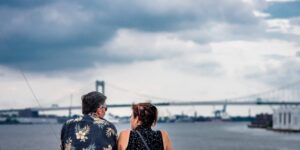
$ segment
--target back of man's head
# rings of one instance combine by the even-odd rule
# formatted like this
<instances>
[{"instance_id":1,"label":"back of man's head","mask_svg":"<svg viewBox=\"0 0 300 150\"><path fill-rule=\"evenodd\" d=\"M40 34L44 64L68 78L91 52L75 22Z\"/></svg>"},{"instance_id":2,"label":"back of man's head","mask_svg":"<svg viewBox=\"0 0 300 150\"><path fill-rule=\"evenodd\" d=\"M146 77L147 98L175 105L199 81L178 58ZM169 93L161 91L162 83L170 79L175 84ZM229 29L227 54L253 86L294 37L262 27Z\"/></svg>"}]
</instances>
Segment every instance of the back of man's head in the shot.
<instances>
[{"instance_id":1,"label":"back of man's head","mask_svg":"<svg viewBox=\"0 0 300 150\"><path fill-rule=\"evenodd\" d=\"M81 98L82 100L82 113L84 114L95 113L99 107L105 103L106 97L106 96L99 92L95 91L91 92L82 96Z\"/></svg>"}]
</instances>

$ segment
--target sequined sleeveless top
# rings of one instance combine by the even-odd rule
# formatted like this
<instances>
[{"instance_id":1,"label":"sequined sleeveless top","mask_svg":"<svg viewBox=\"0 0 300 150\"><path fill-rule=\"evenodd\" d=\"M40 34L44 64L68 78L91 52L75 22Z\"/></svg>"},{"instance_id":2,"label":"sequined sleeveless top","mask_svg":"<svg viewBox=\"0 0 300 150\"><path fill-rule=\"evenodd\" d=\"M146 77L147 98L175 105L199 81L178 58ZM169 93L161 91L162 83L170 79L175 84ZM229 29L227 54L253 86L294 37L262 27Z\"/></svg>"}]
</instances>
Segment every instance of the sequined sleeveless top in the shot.
<instances>
[{"instance_id":1,"label":"sequined sleeveless top","mask_svg":"<svg viewBox=\"0 0 300 150\"><path fill-rule=\"evenodd\" d=\"M148 146L151 150L164 150L162 135L160 131L155 131L150 128L141 126L138 126L135 130L139 131L140 133L143 137ZM126 150L146 150L146 147L137 132L131 131L130 132L129 141Z\"/></svg>"}]
</instances>

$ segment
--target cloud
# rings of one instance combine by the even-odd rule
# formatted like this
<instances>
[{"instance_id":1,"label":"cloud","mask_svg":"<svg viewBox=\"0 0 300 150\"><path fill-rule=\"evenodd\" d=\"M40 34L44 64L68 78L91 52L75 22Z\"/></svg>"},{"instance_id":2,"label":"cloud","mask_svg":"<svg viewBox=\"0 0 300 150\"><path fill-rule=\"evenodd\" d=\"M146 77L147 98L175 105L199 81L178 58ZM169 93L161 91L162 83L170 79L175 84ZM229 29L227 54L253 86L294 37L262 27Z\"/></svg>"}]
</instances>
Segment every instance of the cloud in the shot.
<instances>
[{"instance_id":1,"label":"cloud","mask_svg":"<svg viewBox=\"0 0 300 150\"><path fill-rule=\"evenodd\" d=\"M277 62L279 58L281 61L277 65L273 65L269 63L265 63L264 69L259 69L257 68L256 72L254 72L246 76L246 77L261 81L271 85L279 87L283 85L285 85L299 81L300 69L300 59L298 58L292 58L294 59L284 57L278 58L279 57L275 58L273 56L273 60L277 60ZM269 61L271 61L270 58Z\"/></svg>"},{"instance_id":2,"label":"cloud","mask_svg":"<svg viewBox=\"0 0 300 150\"><path fill-rule=\"evenodd\" d=\"M2 0L0 3L1 6L4 7L10 7L25 8L29 8L36 7L36 6L48 4L53 2L57 2L57 0L47 1L31 0L27 0L23 1L19 0Z\"/></svg>"},{"instance_id":3,"label":"cloud","mask_svg":"<svg viewBox=\"0 0 300 150\"><path fill-rule=\"evenodd\" d=\"M106 50L106 53L111 56L116 57L120 59L126 59L135 61L138 60L147 60L166 59L183 55L186 53L199 52L206 53L210 51L210 49L191 40L186 40L179 37L178 35L170 33L156 33L140 32L132 30L119 30L114 38L103 46L102 49Z\"/></svg>"},{"instance_id":4,"label":"cloud","mask_svg":"<svg viewBox=\"0 0 300 150\"><path fill-rule=\"evenodd\" d=\"M121 60L132 60L132 62L137 61L163 61L166 68L172 68L176 70L199 75L205 76L220 75L222 72L222 67L218 62L213 59L213 55L210 47L208 44L204 44L198 43L192 40L187 40L181 37L176 34L168 33L157 33L139 32L131 30L119 30L116 36L101 49L105 49L107 54L112 56L117 57Z\"/></svg>"},{"instance_id":5,"label":"cloud","mask_svg":"<svg viewBox=\"0 0 300 150\"><path fill-rule=\"evenodd\" d=\"M282 40L291 41L295 43L299 43L300 27L297 21L300 15L300 1L296 0L272 0L267 2L267 6L265 8L261 9L263 13L269 14L268 15L265 19L266 31L265 35L269 35L268 36L264 38L274 38Z\"/></svg>"},{"instance_id":6,"label":"cloud","mask_svg":"<svg viewBox=\"0 0 300 150\"><path fill-rule=\"evenodd\" d=\"M211 45L215 60L222 65L223 74L229 78L240 79L238 78L251 80L254 82L259 82L276 87L284 85L287 82L291 83L297 81L299 78L299 73L297 68L299 64L299 58L295 56L299 50L298 46L292 42L289 42L281 40L264 40L260 41L240 41L224 42L212 43ZM285 78L285 82L283 82L283 78Z\"/></svg>"},{"instance_id":7,"label":"cloud","mask_svg":"<svg viewBox=\"0 0 300 150\"><path fill-rule=\"evenodd\" d=\"M202 45L211 51L208 51L210 52L204 53L200 51L187 54L175 57L171 59L167 60L166 67L171 68L180 72L181 72L195 76L208 77L224 77L226 76L225 71L221 63L217 60L216 61L215 55L212 51L210 46L206 46Z\"/></svg>"},{"instance_id":8,"label":"cloud","mask_svg":"<svg viewBox=\"0 0 300 150\"><path fill-rule=\"evenodd\" d=\"M300 52L299 50L296 54L297 57L300 57Z\"/></svg>"},{"instance_id":9,"label":"cloud","mask_svg":"<svg viewBox=\"0 0 300 150\"><path fill-rule=\"evenodd\" d=\"M95 89L94 79L106 81L109 103L129 103L160 97L170 100L208 100L229 98L247 95L264 91L281 86L299 79L299 20L297 6L292 6L290 0L273 0L269 1L253 0L203 0L199 1L191 0L114 0L91 0L87 1L77 0L1 0L0 5L0 92L1 108L20 108L37 106L19 71L14 68L22 68L26 74L35 92L40 99L43 106L48 106L54 103L65 106L69 106L71 93L74 98L74 105L80 105L80 95ZM294 9L280 14L282 9L286 10L289 8ZM144 95L154 96L150 98ZM177 108L175 113L180 112Z\"/></svg>"},{"instance_id":10,"label":"cloud","mask_svg":"<svg viewBox=\"0 0 300 150\"><path fill-rule=\"evenodd\" d=\"M240 38L245 32L254 33L250 31L260 29L261 19L253 15L253 10L257 9L258 5L252 4L237 0L211 1L182 1L178 0L170 2L166 0L154 1L138 1L134 0L120 1L97 0L87 1L74 0L74 1L59 0L38 2L34 0L25 1L21 0L14 0L10 1L1 1L0 6L0 18L2 19L0 25L0 64L15 68L19 67L33 71L50 71L88 68L100 63L121 63L132 62L132 60L126 59L120 59L120 55L113 55L107 54L107 50L100 48L109 43L118 36L120 30L125 29L132 30L143 33L166 33L177 34L188 40L207 42L217 39L223 40L229 37ZM206 31L212 31L213 35L204 36L210 34ZM223 29L228 31L223 35ZM192 34L190 34L194 31L199 31ZM150 52L153 49L148 48ZM148 59L145 55L144 58Z\"/></svg>"},{"instance_id":11,"label":"cloud","mask_svg":"<svg viewBox=\"0 0 300 150\"><path fill-rule=\"evenodd\" d=\"M299 36L300 34L300 24L299 26L298 21L299 17L295 18L289 19L271 19L267 21L267 23L269 27L267 30L269 32L275 32L290 35L294 35Z\"/></svg>"}]
</instances>

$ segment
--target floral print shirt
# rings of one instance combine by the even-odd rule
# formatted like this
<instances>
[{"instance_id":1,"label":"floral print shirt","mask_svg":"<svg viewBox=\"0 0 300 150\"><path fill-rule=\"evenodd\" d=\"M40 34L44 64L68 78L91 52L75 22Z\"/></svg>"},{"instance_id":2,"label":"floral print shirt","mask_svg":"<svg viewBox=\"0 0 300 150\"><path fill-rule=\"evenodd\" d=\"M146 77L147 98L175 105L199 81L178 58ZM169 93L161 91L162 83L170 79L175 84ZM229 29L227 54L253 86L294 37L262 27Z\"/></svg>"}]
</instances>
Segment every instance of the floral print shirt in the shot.
<instances>
[{"instance_id":1,"label":"floral print shirt","mask_svg":"<svg viewBox=\"0 0 300 150\"><path fill-rule=\"evenodd\" d=\"M78 118L69 120L63 125L61 133L61 150L117 150L117 131L114 125L106 120L101 118L99 118L92 114L88 114Z\"/></svg>"}]
</instances>

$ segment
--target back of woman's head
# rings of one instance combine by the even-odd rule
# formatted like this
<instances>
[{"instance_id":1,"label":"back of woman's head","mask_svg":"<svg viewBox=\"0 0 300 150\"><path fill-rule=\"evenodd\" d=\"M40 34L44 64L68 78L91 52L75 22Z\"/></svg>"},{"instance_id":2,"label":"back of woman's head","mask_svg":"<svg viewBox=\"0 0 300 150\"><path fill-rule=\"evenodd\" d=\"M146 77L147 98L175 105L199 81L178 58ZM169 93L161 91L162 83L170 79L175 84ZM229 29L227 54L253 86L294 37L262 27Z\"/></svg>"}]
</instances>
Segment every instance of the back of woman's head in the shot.
<instances>
[{"instance_id":1,"label":"back of woman's head","mask_svg":"<svg viewBox=\"0 0 300 150\"><path fill-rule=\"evenodd\" d=\"M132 109L133 113L132 113L134 118L138 117L138 119L141 123L142 126L150 127L156 124L157 123L158 113L156 106L155 106L150 103L137 103L139 104L134 104L132 105Z\"/></svg>"}]
</instances>

